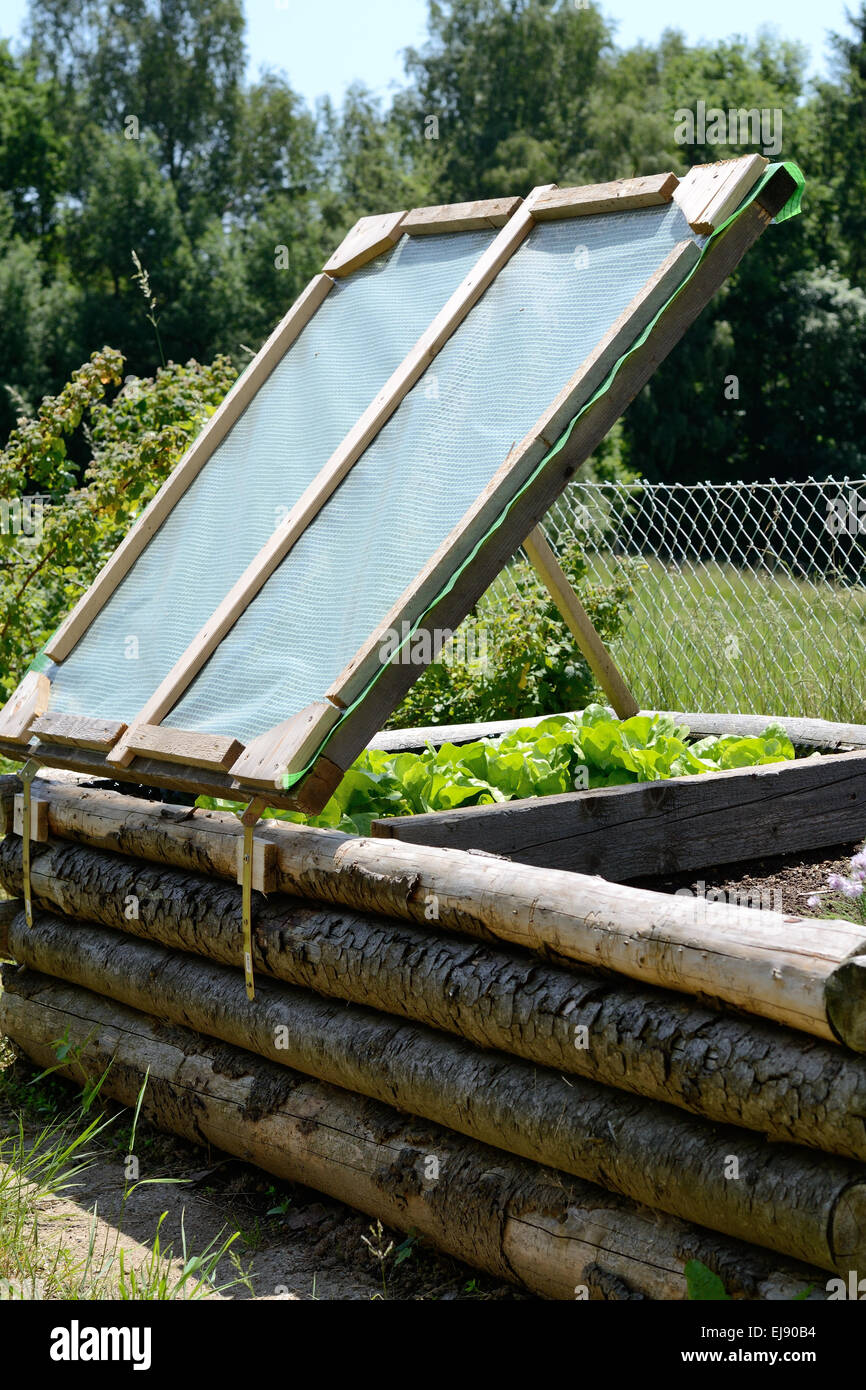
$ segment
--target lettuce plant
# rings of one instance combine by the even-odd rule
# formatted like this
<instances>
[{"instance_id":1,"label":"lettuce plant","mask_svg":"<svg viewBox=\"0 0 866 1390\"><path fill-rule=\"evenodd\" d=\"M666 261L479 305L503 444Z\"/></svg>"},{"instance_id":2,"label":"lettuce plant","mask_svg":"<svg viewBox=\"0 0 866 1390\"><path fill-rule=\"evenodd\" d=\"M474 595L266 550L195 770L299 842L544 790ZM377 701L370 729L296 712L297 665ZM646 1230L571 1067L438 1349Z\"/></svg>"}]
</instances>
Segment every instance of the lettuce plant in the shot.
<instances>
[{"instance_id":1,"label":"lettuce plant","mask_svg":"<svg viewBox=\"0 0 866 1390\"><path fill-rule=\"evenodd\" d=\"M496 739L487 738L459 746L449 742L420 753L390 753L368 749L357 759L322 812L313 818L287 811L267 810L270 817L368 835L374 819L503 802L516 799L655 780L794 759L794 749L781 726L771 724L757 737L722 736L689 743L689 730L666 715L640 715L620 722L604 707L595 703L576 716L554 716ZM233 804L203 797L196 804L225 809Z\"/></svg>"}]
</instances>

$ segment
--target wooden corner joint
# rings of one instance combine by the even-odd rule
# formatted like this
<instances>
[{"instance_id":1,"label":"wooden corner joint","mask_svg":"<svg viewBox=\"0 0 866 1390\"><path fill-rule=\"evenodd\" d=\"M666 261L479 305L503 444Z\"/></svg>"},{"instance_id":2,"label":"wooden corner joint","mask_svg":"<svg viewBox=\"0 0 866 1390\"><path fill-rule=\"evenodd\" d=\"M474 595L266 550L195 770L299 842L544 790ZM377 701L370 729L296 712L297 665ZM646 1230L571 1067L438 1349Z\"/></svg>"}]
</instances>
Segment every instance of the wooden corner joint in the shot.
<instances>
[{"instance_id":1,"label":"wooden corner joint","mask_svg":"<svg viewBox=\"0 0 866 1390\"><path fill-rule=\"evenodd\" d=\"M341 711L327 699L311 704L301 711L251 741L229 769L236 787L248 786L256 787L281 788L284 775L302 771L340 717Z\"/></svg>"},{"instance_id":2,"label":"wooden corner joint","mask_svg":"<svg viewBox=\"0 0 866 1390\"><path fill-rule=\"evenodd\" d=\"M402 211L360 218L352 228L324 266L322 273L332 277L341 278L350 274L381 254L392 249L402 234L401 225L407 213Z\"/></svg>"},{"instance_id":3,"label":"wooden corner joint","mask_svg":"<svg viewBox=\"0 0 866 1390\"><path fill-rule=\"evenodd\" d=\"M47 676L40 672L30 671L24 677L0 712L0 739L15 743L27 744L31 736L30 730L34 721L47 710L50 697L50 682Z\"/></svg>"},{"instance_id":4,"label":"wooden corner joint","mask_svg":"<svg viewBox=\"0 0 866 1390\"><path fill-rule=\"evenodd\" d=\"M756 153L716 163L693 166L681 180L673 196L689 225L697 234L709 236L734 212L762 175L768 164L766 157Z\"/></svg>"}]
</instances>

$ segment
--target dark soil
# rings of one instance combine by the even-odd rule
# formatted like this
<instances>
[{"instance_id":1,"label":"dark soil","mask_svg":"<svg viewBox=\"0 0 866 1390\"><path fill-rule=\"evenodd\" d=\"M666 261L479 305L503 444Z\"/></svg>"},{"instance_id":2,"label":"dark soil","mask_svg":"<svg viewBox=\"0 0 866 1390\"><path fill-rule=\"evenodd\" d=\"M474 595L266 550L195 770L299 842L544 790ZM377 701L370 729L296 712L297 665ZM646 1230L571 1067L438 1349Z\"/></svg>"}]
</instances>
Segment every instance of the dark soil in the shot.
<instances>
[{"instance_id":1,"label":"dark soil","mask_svg":"<svg viewBox=\"0 0 866 1390\"><path fill-rule=\"evenodd\" d=\"M645 877L629 881L633 886L671 893L686 891L699 895L718 893L720 901L736 901L744 905L782 912L787 915L821 917L822 912L807 907L807 898L812 894L826 889L829 873L848 873L850 857L861 847L859 841L816 851L753 859L670 876Z\"/></svg>"}]
</instances>

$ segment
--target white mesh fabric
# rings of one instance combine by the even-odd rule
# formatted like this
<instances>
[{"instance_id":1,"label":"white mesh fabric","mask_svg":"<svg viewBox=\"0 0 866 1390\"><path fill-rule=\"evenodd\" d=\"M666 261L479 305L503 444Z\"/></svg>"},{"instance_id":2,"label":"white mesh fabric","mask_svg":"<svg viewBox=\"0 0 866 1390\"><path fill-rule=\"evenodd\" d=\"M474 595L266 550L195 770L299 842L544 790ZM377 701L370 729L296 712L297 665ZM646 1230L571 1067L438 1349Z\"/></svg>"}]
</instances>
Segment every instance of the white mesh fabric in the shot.
<instances>
[{"instance_id":1,"label":"white mesh fabric","mask_svg":"<svg viewBox=\"0 0 866 1390\"><path fill-rule=\"evenodd\" d=\"M321 306L217 449L64 663L52 673L51 710L126 720L135 716L240 575L495 236L494 230L402 239L393 251L335 284Z\"/></svg>"},{"instance_id":2,"label":"white mesh fabric","mask_svg":"<svg viewBox=\"0 0 866 1390\"><path fill-rule=\"evenodd\" d=\"M239 620L165 722L177 727L234 735L247 741L321 697L479 494L515 443L519 441L678 242L691 235L680 210L674 205L537 225Z\"/></svg>"}]
</instances>

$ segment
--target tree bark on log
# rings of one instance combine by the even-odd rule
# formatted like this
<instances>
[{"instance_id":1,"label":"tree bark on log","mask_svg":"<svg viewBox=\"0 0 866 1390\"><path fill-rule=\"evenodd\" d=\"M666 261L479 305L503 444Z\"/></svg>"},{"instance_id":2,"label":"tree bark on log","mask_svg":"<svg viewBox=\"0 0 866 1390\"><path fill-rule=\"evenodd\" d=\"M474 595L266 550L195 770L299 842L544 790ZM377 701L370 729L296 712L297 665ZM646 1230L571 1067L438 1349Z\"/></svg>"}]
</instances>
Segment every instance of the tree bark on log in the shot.
<instances>
[{"instance_id":1,"label":"tree bark on log","mask_svg":"<svg viewBox=\"0 0 866 1390\"><path fill-rule=\"evenodd\" d=\"M28 971L3 971L0 1025L29 1058L82 1084L82 1066L93 1077L108 1071L100 1093L134 1106L149 1070L142 1109L159 1126L198 1143L208 1143L285 1179L307 1184L403 1230L415 1230L455 1257L549 1298L601 1297L617 1280L652 1300L686 1297L685 1263L695 1258L717 1273L735 1298L790 1299L811 1289L813 1298L823 1298L825 1281L820 1272L664 1216L586 1183L518 1159L422 1121L181 1028L173 1028L87 991ZM77 1057L58 1066L55 1039L67 1035Z\"/></svg>"},{"instance_id":2,"label":"tree bark on log","mask_svg":"<svg viewBox=\"0 0 866 1390\"><path fill-rule=\"evenodd\" d=\"M556 1073L367 1009L331 1001L284 985L262 984L250 1002L241 973L95 927L80 926L39 914L29 932L21 914L12 926L11 939L16 958L44 973L67 979L143 1012L254 1051L265 1058L432 1121L487 1144L597 1184L678 1217L837 1272L866 1264L866 1168L788 1145L772 1145L742 1130L708 1125L668 1106L625 1095L581 1078L565 1079Z\"/></svg>"},{"instance_id":3,"label":"tree bark on log","mask_svg":"<svg viewBox=\"0 0 866 1390\"><path fill-rule=\"evenodd\" d=\"M706 1118L758 1131L779 1142L792 1142L866 1161L866 1060L777 1025L715 1012L693 1000L541 961L528 953L430 932L389 919L304 903L287 896L258 897L253 936L255 969L288 983L406 1018L557 1070L582 1075L632 1093L671 1103ZM69 844L38 846L31 872L35 901L47 909L238 967L240 890L208 879ZM0 885L20 892L21 848L18 839L0 843Z\"/></svg>"},{"instance_id":4,"label":"tree bark on log","mask_svg":"<svg viewBox=\"0 0 866 1390\"><path fill-rule=\"evenodd\" d=\"M444 929L501 940L590 965L604 967L644 983L709 997L829 1040L840 1039L853 1048L866 1033L866 968L857 964L866 949L862 928L837 919L814 923L776 913L634 889L569 872L538 869L489 856L378 839L365 839L272 821L257 829L257 839L276 845L277 888L293 894L423 923L427 930ZM236 880L239 823L234 815L149 804L112 792L41 781L34 783L34 794L47 801L50 834ZM842 963L851 961L844 978L844 1009L828 980Z\"/></svg>"}]
</instances>

